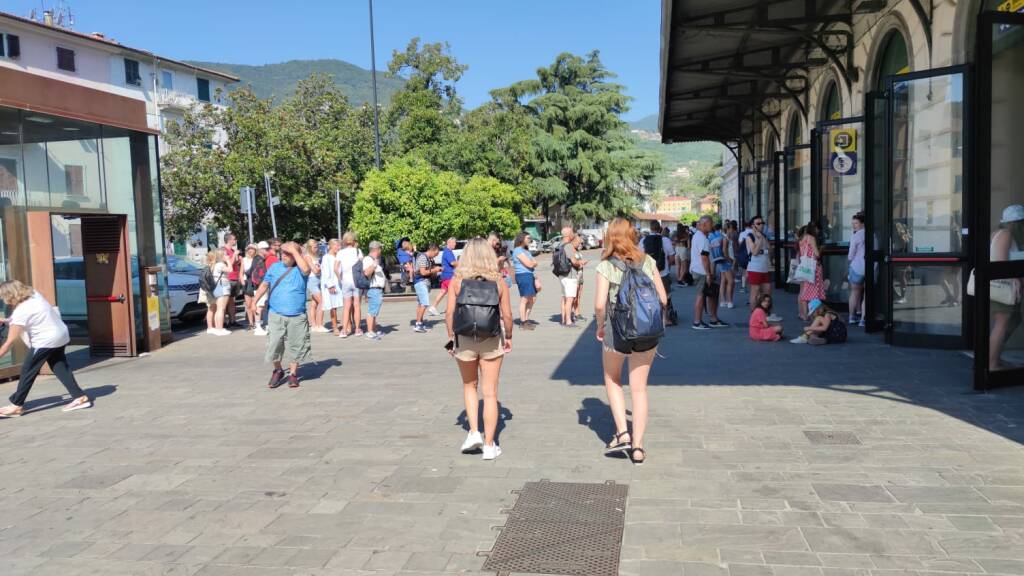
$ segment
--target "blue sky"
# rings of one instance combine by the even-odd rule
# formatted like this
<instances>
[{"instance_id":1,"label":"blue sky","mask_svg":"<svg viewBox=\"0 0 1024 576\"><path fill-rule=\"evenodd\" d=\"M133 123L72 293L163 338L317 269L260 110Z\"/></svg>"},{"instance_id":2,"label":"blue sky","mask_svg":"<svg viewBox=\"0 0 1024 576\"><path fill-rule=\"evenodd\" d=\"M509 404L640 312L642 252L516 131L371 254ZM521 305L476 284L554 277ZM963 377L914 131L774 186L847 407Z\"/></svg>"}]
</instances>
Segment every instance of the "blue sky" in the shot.
<instances>
[{"instance_id":1,"label":"blue sky","mask_svg":"<svg viewBox=\"0 0 1024 576\"><path fill-rule=\"evenodd\" d=\"M636 119L658 111L660 4L659 0L520 0L503 2L494 0L374 0L375 10L378 69L384 69L394 48L403 48L411 37L420 36L426 41L448 40L457 59L470 67L458 87L470 107L487 100L490 89L533 76L537 67L551 63L557 54L565 50L581 54L598 48L607 67L619 75L619 80L635 99L627 119ZM262 64L297 59L337 58L370 68L367 0L303 1L259 0L178 0L174 2L150 0L70 0L78 32L102 32L125 44L150 50L175 59L218 61L245 64ZM3 0L0 10L26 16L41 0Z\"/></svg>"}]
</instances>

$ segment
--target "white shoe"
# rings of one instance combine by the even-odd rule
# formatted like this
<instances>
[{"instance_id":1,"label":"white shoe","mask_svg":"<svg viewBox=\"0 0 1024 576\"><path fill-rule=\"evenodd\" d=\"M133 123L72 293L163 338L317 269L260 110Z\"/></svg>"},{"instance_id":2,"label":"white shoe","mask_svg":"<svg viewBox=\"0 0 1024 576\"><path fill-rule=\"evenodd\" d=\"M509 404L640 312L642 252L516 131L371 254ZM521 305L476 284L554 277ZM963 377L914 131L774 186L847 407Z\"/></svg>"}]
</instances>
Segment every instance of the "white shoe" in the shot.
<instances>
[{"instance_id":1,"label":"white shoe","mask_svg":"<svg viewBox=\"0 0 1024 576\"><path fill-rule=\"evenodd\" d=\"M484 444L483 447L483 451L482 460L493 460L500 456L502 452L501 448L496 444L488 445Z\"/></svg>"},{"instance_id":2,"label":"white shoe","mask_svg":"<svg viewBox=\"0 0 1024 576\"><path fill-rule=\"evenodd\" d=\"M775 314L772 314L767 317L767 321L770 322L782 322L783 318L782 317Z\"/></svg>"},{"instance_id":3,"label":"white shoe","mask_svg":"<svg viewBox=\"0 0 1024 576\"><path fill-rule=\"evenodd\" d=\"M217 329L215 328L207 328L206 333L209 334L213 335L217 335Z\"/></svg>"},{"instance_id":4,"label":"white shoe","mask_svg":"<svg viewBox=\"0 0 1024 576\"><path fill-rule=\"evenodd\" d=\"M461 452L465 454L468 453L473 452L483 447L484 443L481 433L478 431L474 431L468 433L466 438L461 447Z\"/></svg>"},{"instance_id":5,"label":"white shoe","mask_svg":"<svg viewBox=\"0 0 1024 576\"><path fill-rule=\"evenodd\" d=\"M428 308L428 314L433 317L436 317L441 315L439 311L434 307L432 306Z\"/></svg>"},{"instance_id":6,"label":"white shoe","mask_svg":"<svg viewBox=\"0 0 1024 576\"><path fill-rule=\"evenodd\" d=\"M802 336L790 340L790 343L795 344L808 344L807 339Z\"/></svg>"},{"instance_id":7,"label":"white shoe","mask_svg":"<svg viewBox=\"0 0 1024 576\"><path fill-rule=\"evenodd\" d=\"M319 326L312 329L312 332L319 333L328 333L331 331L330 330L323 326Z\"/></svg>"},{"instance_id":8,"label":"white shoe","mask_svg":"<svg viewBox=\"0 0 1024 576\"><path fill-rule=\"evenodd\" d=\"M268 334L266 330L263 327L259 326L252 333L256 336L265 336Z\"/></svg>"},{"instance_id":9,"label":"white shoe","mask_svg":"<svg viewBox=\"0 0 1024 576\"><path fill-rule=\"evenodd\" d=\"M215 335L220 336L230 336L232 332L226 329L220 329L215 332Z\"/></svg>"},{"instance_id":10,"label":"white shoe","mask_svg":"<svg viewBox=\"0 0 1024 576\"><path fill-rule=\"evenodd\" d=\"M734 303L730 302L726 304L726 308L731 309L735 308L734 307Z\"/></svg>"}]
</instances>

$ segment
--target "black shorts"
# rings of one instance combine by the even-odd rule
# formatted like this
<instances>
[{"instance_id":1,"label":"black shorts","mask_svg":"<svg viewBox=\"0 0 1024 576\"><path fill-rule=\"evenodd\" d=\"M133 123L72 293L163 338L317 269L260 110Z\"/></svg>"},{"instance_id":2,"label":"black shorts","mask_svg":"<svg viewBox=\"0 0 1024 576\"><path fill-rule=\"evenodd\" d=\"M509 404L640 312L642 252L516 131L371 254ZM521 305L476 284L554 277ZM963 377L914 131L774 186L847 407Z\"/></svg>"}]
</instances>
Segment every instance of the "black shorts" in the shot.
<instances>
[{"instance_id":1,"label":"black shorts","mask_svg":"<svg viewBox=\"0 0 1024 576\"><path fill-rule=\"evenodd\" d=\"M237 280L233 280L231 283L231 295L234 297L242 296L243 294L241 283Z\"/></svg>"}]
</instances>

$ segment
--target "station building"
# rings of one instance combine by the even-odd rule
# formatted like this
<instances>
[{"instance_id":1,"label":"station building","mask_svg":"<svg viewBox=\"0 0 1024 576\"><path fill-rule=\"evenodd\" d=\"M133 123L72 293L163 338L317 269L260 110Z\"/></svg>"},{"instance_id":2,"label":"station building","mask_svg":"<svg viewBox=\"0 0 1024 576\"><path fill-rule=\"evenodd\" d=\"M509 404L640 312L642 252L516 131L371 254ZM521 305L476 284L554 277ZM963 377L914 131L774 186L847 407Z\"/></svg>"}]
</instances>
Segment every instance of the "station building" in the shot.
<instances>
[{"instance_id":1,"label":"station building","mask_svg":"<svg viewBox=\"0 0 1024 576\"><path fill-rule=\"evenodd\" d=\"M1024 105L1024 0L856 0L664 0L662 18L660 131L664 142L711 140L727 144L738 163L737 211L743 221L760 214L776 232L775 252L776 282L781 289L796 248L797 230L812 220L819 225L829 304L842 309L848 299L847 258L854 214L865 213L867 253L866 296L868 330L881 332L890 344L973 350L976 389L1024 381L1024 334L1020 288L1024 278L1024 222L1004 222L1004 212L1024 203ZM1001 226L1015 235L1008 254L997 254L989 241Z\"/></svg>"}]
</instances>

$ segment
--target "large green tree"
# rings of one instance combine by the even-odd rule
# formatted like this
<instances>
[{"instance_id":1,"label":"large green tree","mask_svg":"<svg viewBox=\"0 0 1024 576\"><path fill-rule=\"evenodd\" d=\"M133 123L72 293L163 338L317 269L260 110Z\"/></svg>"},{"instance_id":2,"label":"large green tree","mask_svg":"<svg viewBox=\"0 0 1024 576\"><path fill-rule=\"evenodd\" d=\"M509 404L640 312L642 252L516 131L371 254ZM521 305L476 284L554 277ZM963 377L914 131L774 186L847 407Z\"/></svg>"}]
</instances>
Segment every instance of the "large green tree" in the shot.
<instances>
[{"instance_id":1,"label":"large green tree","mask_svg":"<svg viewBox=\"0 0 1024 576\"><path fill-rule=\"evenodd\" d=\"M596 50L582 57L568 53L560 54L550 66L538 69L536 79L525 80L492 92L493 103L508 114L527 113L534 121L526 170L531 178L532 199L547 217L554 221L582 221L630 214L636 206L641 191L648 189L659 166L659 158L636 149L621 115L628 110L629 97L625 95L622 86L611 81L615 77L602 63Z\"/></svg>"},{"instance_id":2,"label":"large green tree","mask_svg":"<svg viewBox=\"0 0 1024 576\"><path fill-rule=\"evenodd\" d=\"M495 231L509 237L520 229L519 213L522 201L514 187L487 176L475 176L467 180L456 173L436 170L420 158L397 160L388 164L384 170L371 172L356 196L352 228L364 243L373 240L381 241L389 250L393 249L393 241L408 235L418 245L423 246L430 242L440 242L448 237L469 238Z\"/></svg>"},{"instance_id":3,"label":"large green tree","mask_svg":"<svg viewBox=\"0 0 1024 576\"><path fill-rule=\"evenodd\" d=\"M339 89L326 77L314 76L299 83L293 96L275 107L246 88L230 92L227 107L206 106L186 113L183 122L172 124L166 136L172 150L162 158L162 180L169 232L180 237L195 231L202 222L237 231L246 231L245 215L239 211L239 188L250 185L257 189L256 232L258 238L271 235L271 224L263 174L270 171L272 192L282 202L275 210L279 235L289 238L332 236L336 227L334 189L342 192L342 220L349 220L354 191L373 165L372 109L351 107Z\"/></svg>"}]
</instances>

